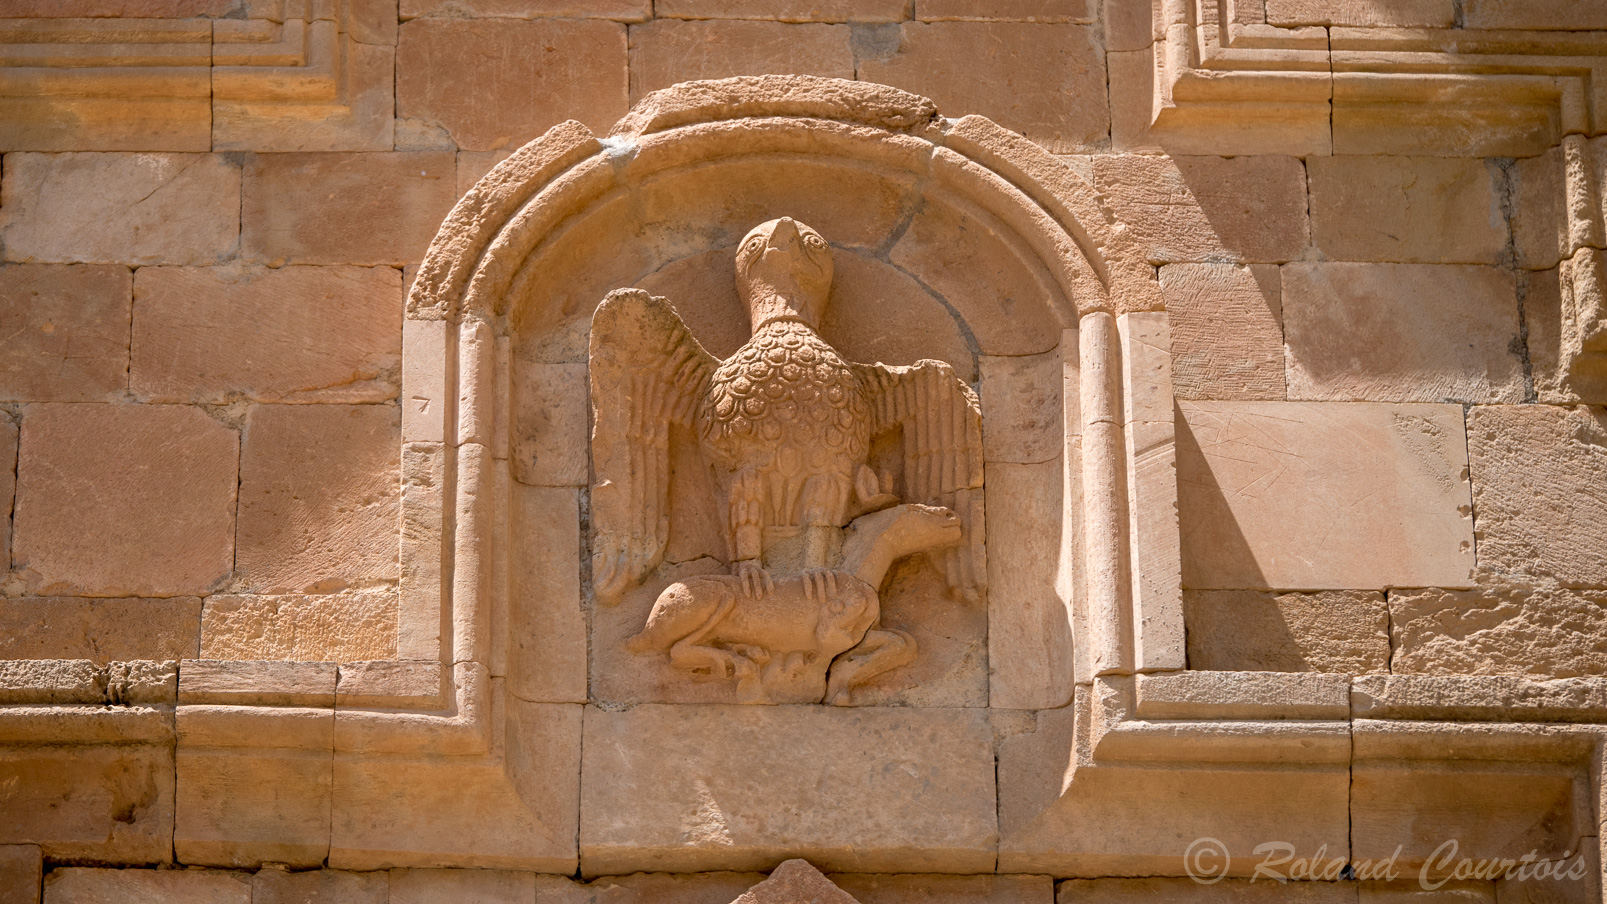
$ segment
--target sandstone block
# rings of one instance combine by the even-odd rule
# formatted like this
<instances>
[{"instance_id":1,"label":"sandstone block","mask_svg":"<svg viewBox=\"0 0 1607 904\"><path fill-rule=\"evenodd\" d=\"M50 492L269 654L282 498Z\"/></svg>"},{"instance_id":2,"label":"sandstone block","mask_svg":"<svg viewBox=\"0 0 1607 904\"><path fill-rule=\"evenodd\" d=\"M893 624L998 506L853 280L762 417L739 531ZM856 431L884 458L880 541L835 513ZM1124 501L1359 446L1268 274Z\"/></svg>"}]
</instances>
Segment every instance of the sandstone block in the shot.
<instances>
[{"instance_id":1,"label":"sandstone block","mask_svg":"<svg viewBox=\"0 0 1607 904\"><path fill-rule=\"evenodd\" d=\"M252 596L218 595L209 596L201 613L200 658L223 660L293 660L346 662L395 657L399 598L392 589L325 595Z\"/></svg>"},{"instance_id":2,"label":"sandstone block","mask_svg":"<svg viewBox=\"0 0 1607 904\"><path fill-rule=\"evenodd\" d=\"M248 415L241 458L241 495L236 566L247 585L259 592L324 593L371 581L398 579L399 413L395 407L375 405L267 405L254 407Z\"/></svg>"},{"instance_id":3,"label":"sandstone block","mask_svg":"<svg viewBox=\"0 0 1607 904\"><path fill-rule=\"evenodd\" d=\"M588 781L583 789L581 847L586 872L609 873L648 868L683 870L759 868L798 854L829 868L884 869L894 866L957 871L986 870L995 840L991 734L981 710L764 706L646 706L624 711L587 710L583 750Z\"/></svg>"},{"instance_id":4,"label":"sandstone block","mask_svg":"<svg viewBox=\"0 0 1607 904\"><path fill-rule=\"evenodd\" d=\"M829 878L841 889L862 904L963 904L1053 904L1055 883L1047 876L995 875L951 876L928 874L833 874Z\"/></svg>"},{"instance_id":5,"label":"sandstone block","mask_svg":"<svg viewBox=\"0 0 1607 904\"><path fill-rule=\"evenodd\" d=\"M1343 674L1254 672L1189 671L1137 675L1135 679L1136 695L1135 715L1146 720L1186 719L1347 719L1350 715L1350 677Z\"/></svg>"},{"instance_id":6,"label":"sandstone block","mask_svg":"<svg viewBox=\"0 0 1607 904\"><path fill-rule=\"evenodd\" d=\"M127 385L131 273L123 266L26 265L0 266L0 399L11 401L50 401L69 402L112 401L122 396Z\"/></svg>"},{"instance_id":7,"label":"sandstone block","mask_svg":"<svg viewBox=\"0 0 1607 904\"><path fill-rule=\"evenodd\" d=\"M1382 593L1359 591L1332 591L1308 594L1236 590L1228 591L1186 591L1183 598L1188 647L1188 660L1190 669L1233 671L1311 672L1353 674L1389 671L1391 650L1389 611Z\"/></svg>"},{"instance_id":8,"label":"sandstone block","mask_svg":"<svg viewBox=\"0 0 1607 904\"><path fill-rule=\"evenodd\" d=\"M1359 884L1359 904L1497 904L1495 883L1473 880L1463 882L1451 881L1432 891L1425 889L1417 877L1388 881L1365 881Z\"/></svg>"},{"instance_id":9,"label":"sandstone block","mask_svg":"<svg viewBox=\"0 0 1607 904\"><path fill-rule=\"evenodd\" d=\"M139 743L123 745L49 746L14 745L0 749L0 788L25 789L25 794L9 790L1 801L5 818L0 820L0 844L37 844L45 857L55 861L113 862L134 865L172 862L174 762L169 721L164 744Z\"/></svg>"},{"instance_id":10,"label":"sandstone block","mask_svg":"<svg viewBox=\"0 0 1607 904\"><path fill-rule=\"evenodd\" d=\"M1469 0L1465 10L1465 28L1500 28L1578 30L1607 29L1607 12L1592 3L1581 4L1563 0Z\"/></svg>"},{"instance_id":11,"label":"sandstone block","mask_svg":"<svg viewBox=\"0 0 1607 904\"><path fill-rule=\"evenodd\" d=\"M8 566L14 561L12 554L12 541L13 537L12 518L14 510L19 443L19 426L11 416L0 417L0 517L0 548L0 552Z\"/></svg>"},{"instance_id":12,"label":"sandstone block","mask_svg":"<svg viewBox=\"0 0 1607 904\"><path fill-rule=\"evenodd\" d=\"M403 304L400 273L391 267L287 267L272 269L236 265L211 268L141 268L134 288L135 308L130 389L144 400L166 402L220 402L243 398L258 401L311 402L376 402L396 398L401 349L400 324Z\"/></svg>"},{"instance_id":13,"label":"sandstone block","mask_svg":"<svg viewBox=\"0 0 1607 904\"><path fill-rule=\"evenodd\" d=\"M219 155L168 153L74 153L54 154L8 153L0 199L0 237L9 261L203 265L215 262L234 252L239 234L241 169Z\"/></svg>"},{"instance_id":14,"label":"sandstone block","mask_svg":"<svg viewBox=\"0 0 1607 904\"><path fill-rule=\"evenodd\" d=\"M1394 657L1391 670L1397 674L1450 675L1516 675L1544 679L1607 675L1607 591L1574 591L1552 588L1520 588L1514 587L1456 591L1434 589L1391 592L1389 600Z\"/></svg>"},{"instance_id":15,"label":"sandstone block","mask_svg":"<svg viewBox=\"0 0 1607 904\"><path fill-rule=\"evenodd\" d=\"M1451 0L1400 0L1387 4L1373 4L1350 2L1346 0L1268 0L1266 7L1266 23L1280 27L1309 26L1342 26L1416 28L1449 28L1456 16Z\"/></svg>"},{"instance_id":16,"label":"sandstone block","mask_svg":"<svg viewBox=\"0 0 1607 904\"><path fill-rule=\"evenodd\" d=\"M1279 269L1271 265L1204 264L1172 264L1160 268L1160 280L1170 324L1172 350L1173 389L1177 399L1276 400L1285 398L1283 310Z\"/></svg>"},{"instance_id":17,"label":"sandstone block","mask_svg":"<svg viewBox=\"0 0 1607 904\"><path fill-rule=\"evenodd\" d=\"M986 461L1028 464L1043 462L1060 456L1065 438L1062 407L1063 362L1057 350L1036 355L1007 357L981 356L979 362L981 374L980 398L983 412L983 448Z\"/></svg>"},{"instance_id":18,"label":"sandstone block","mask_svg":"<svg viewBox=\"0 0 1607 904\"><path fill-rule=\"evenodd\" d=\"M36 845L0 845L0 904L39 904L41 892L42 860L40 848Z\"/></svg>"},{"instance_id":19,"label":"sandstone block","mask_svg":"<svg viewBox=\"0 0 1607 904\"><path fill-rule=\"evenodd\" d=\"M199 410L187 406L33 405L26 412L20 446L13 560L34 593L109 596L167 596L204 593L229 574L232 566L238 435Z\"/></svg>"},{"instance_id":20,"label":"sandstone block","mask_svg":"<svg viewBox=\"0 0 1607 904\"><path fill-rule=\"evenodd\" d=\"M594 131L601 134L627 111L627 50L625 25L597 20L416 19L401 26L397 55L397 117L444 131L451 142L464 151L520 147L575 112ZM468 60L498 60L499 78L486 80L480 67L461 64ZM436 216L429 225L432 233L442 217Z\"/></svg>"},{"instance_id":21,"label":"sandstone block","mask_svg":"<svg viewBox=\"0 0 1607 904\"><path fill-rule=\"evenodd\" d=\"M341 708L370 707L405 707L417 708L422 705L439 704L443 695L443 668L439 662L396 660L374 660L343 663L339 666L336 701Z\"/></svg>"},{"instance_id":22,"label":"sandstone block","mask_svg":"<svg viewBox=\"0 0 1607 904\"><path fill-rule=\"evenodd\" d=\"M400 540L401 572L399 587L397 654L401 659L434 660L440 658L442 626L441 609L444 548L442 530L444 517L445 465L443 450L439 444L416 443L405 446L403 452Z\"/></svg>"},{"instance_id":23,"label":"sandstone block","mask_svg":"<svg viewBox=\"0 0 1607 904\"><path fill-rule=\"evenodd\" d=\"M849 79L854 78L854 56L850 46L851 31L846 25L798 24L770 21L717 20L693 21L662 19L630 29L630 96L635 101L648 93L683 81L763 74L800 74Z\"/></svg>"},{"instance_id":24,"label":"sandstone block","mask_svg":"<svg viewBox=\"0 0 1607 904\"><path fill-rule=\"evenodd\" d=\"M541 702L587 702L587 628L580 583L581 521L578 492L572 489L515 487L512 496L512 567L507 634L509 691L522 699Z\"/></svg>"},{"instance_id":25,"label":"sandstone block","mask_svg":"<svg viewBox=\"0 0 1607 904\"><path fill-rule=\"evenodd\" d=\"M762 19L786 22L895 22L904 19L908 4L905 0L784 0L777 2L770 0L662 0L654 5L654 15L664 18L701 19Z\"/></svg>"},{"instance_id":26,"label":"sandstone block","mask_svg":"<svg viewBox=\"0 0 1607 904\"><path fill-rule=\"evenodd\" d=\"M985 21L990 20L1044 22L1069 22L1090 23L1097 17L1096 7L1091 0L1007 0L985 4L979 4L965 0L917 0L914 17L922 21Z\"/></svg>"},{"instance_id":27,"label":"sandstone block","mask_svg":"<svg viewBox=\"0 0 1607 904\"><path fill-rule=\"evenodd\" d=\"M388 874L383 872L351 872L329 869L293 873L275 869L263 869L252 878L252 904L386 904L388 896Z\"/></svg>"},{"instance_id":28,"label":"sandstone block","mask_svg":"<svg viewBox=\"0 0 1607 904\"><path fill-rule=\"evenodd\" d=\"M0 602L0 659L87 659L101 666L113 661L190 659L196 657L201 600L192 596L160 599L88 599L65 597L11 598Z\"/></svg>"},{"instance_id":29,"label":"sandstone block","mask_svg":"<svg viewBox=\"0 0 1607 904\"><path fill-rule=\"evenodd\" d=\"M1323 258L1335 260L1428 263L1502 263L1509 237L1497 189L1498 171L1480 159L1442 157L1398 157L1360 155L1311 158L1308 162L1312 244Z\"/></svg>"},{"instance_id":30,"label":"sandstone block","mask_svg":"<svg viewBox=\"0 0 1607 904\"><path fill-rule=\"evenodd\" d=\"M246 164L240 217L243 224L241 258L277 265L284 263L378 265L399 266L418 263L455 199L455 157L449 152L404 152L395 153L292 153L252 155Z\"/></svg>"},{"instance_id":31,"label":"sandstone block","mask_svg":"<svg viewBox=\"0 0 1607 904\"><path fill-rule=\"evenodd\" d=\"M547 17L608 19L631 22L643 21L654 15L652 0L401 0L400 15L403 20L441 13L476 18L538 18Z\"/></svg>"},{"instance_id":32,"label":"sandstone block","mask_svg":"<svg viewBox=\"0 0 1607 904\"><path fill-rule=\"evenodd\" d=\"M511 437L510 466L514 479L531 486L585 486L590 478L589 440L590 436L587 365L582 364L540 364L527 366L521 376L513 381L513 429Z\"/></svg>"},{"instance_id":33,"label":"sandstone block","mask_svg":"<svg viewBox=\"0 0 1607 904\"><path fill-rule=\"evenodd\" d=\"M497 165L507 158L513 153L513 149L500 149L491 151L459 151L456 158L457 174L457 193L460 198L465 194Z\"/></svg>"},{"instance_id":34,"label":"sandstone block","mask_svg":"<svg viewBox=\"0 0 1607 904\"><path fill-rule=\"evenodd\" d=\"M1184 587L1192 589L1263 589L1286 590L1371 589L1399 586L1469 587L1473 565L1473 539L1466 471L1466 449L1461 409L1451 405L1285 402L1179 402L1178 475Z\"/></svg>"},{"instance_id":35,"label":"sandstone block","mask_svg":"<svg viewBox=\"0 0 1607 904\"><path fill-rule=\"evenodd\" d=\"M536 877L536 904L729 904L765 877L762 873L716 872L677 874L655 872L603 877L587 882L547 876Z\"/></svg>"},{"instance_id":36,"label":"sandstone block","mask_svg":"<svg viewBox=\"0 0 1607 904\"><path fill-rule=\"evenodd\" d=\"M336 664L330 662L192 660L182 662L178 697L179 703L248 706L306 706L327 708L333 705L338 673Z\"/></svg>"},{"instance_id":37,"label":"sandstone block","mask_svg":"<svg viewBox=\"0 0 1607 904\"><path fill-rule=\"evenodd\" d=\"M1300 159L1291 156L1177 157L1123 154L1093 157L1093 183L1115 216L1131 233L1153 263L1216 261L1226 259L1248 262L1280 262L1300 257L1307 243L1306 174Z\"/></svg>"},{"instance_id":38,"label":"sandstone block","mask_svg":"<svg viewBox=\"0 0 1607 904\"><path fill-rule=\"evenodd\" d=\"M398 869L389 873L389 904L458 904L463 901L478 904L530 904L538 899L538 877L532 873L500 870L434 869Z\"/></svg>"},{"instance_id":39,"label":"sandstone block","mask_svg":"<svg viewBox=\"0 0 1607 904\"><path fill-rule=\"evenodd\" d=\"M1607 416L1600 408L1564 408L1548 406L1493 406L1472 408L1467 422L1480 570L1501 578L1552 578L1567 585L1600 586L1607 583L1607 502L1597 490L1607 476Z\"/></svg>"},{"instance_id":40,"label":"sandstone block","mask_svg":"<svg viewBox=\"0 0 1607 904\"><path fill-rule=\"evenodd\" d=\"M105 869L73 867L53 870L44 885L44 901L50 904L100 904L111 901L127 904L251 904L252 879L250 874L215 870Z\"/></svg>"},{"instance_id":41,"label":"sandstone block","mask_svg":"<svg viewBox=\"0 0 1607 904\"><path fill-rule=\"evenodd\" d=\"M1059 883L1056 900L1060 904L1209 904L1346 904L1355 904L1357 891L1353 883L1297 881L1284 883L1261 878L1257 880L1234 878L1223 879L1207 884L1183 877L1121 878L1075 879Z\"/></svg>"},{"instance_id":42,"label":"sandstone block","mask_svg":"<svg viewBox=\"0 0 1607 904\"><path fill-rule=\"evenodd\" d=\"M1510 271L1483 266L1345 263L1292 263L1282 267L1283 303L1290 399L1493 403L1522 401L1525 389L1522 359L1513 349L1522 348L1514 278Z\"/></svg>"},{"instance_id":43,"label":"sandstone block","mask_svg":"<svg viewBox=\"0 0 1607 904\"><path fill-rule=\"evenodd\" d=\"M814 904L860 904L852 896L845 893L806 860L792 859L783 862L765 879L743 893L731 904L786 904L806 900Z\"/></svg>"},{"instance_id":44,"label":"sandstone block","mask_svg":"<svg viewBox=\"0 0 1607 904\"><path fill-rule=\"evenodd\" d=\"M1570 198L1564 174L1563 148L1557 147L1537 156L1517 159L1508 171L1511 193L1511 227L1518 266L1531 269L1547 269L1555 266L1575 250L1571 238L1577 219L1569 214ZM1594 201L1581 198L1582 206L1595 206ZM1587 161L1596 155L1585 153Z\"/></svg>"},{"instance_id":45,"label":"sandstone block","mask_svg":"<svg viewBox=\"0 0 1607 904\"><path fill-rule=\"evenodd\" d=\"M1073 631L1069 595L1065 590L1071 570L1070 552L1074 548L1063 502L1066 474L1061 458L1029 465L989 463L987 476L989 620L987 625L990 705L1000 708L1037 709L1060 707L1070 702L1075 674Z\"/></svg>"},{"instance_id":46,"label":"sandstone block","mask_svg":"<svg viewBox=\"0 0 1607 904\"><path fill-rule=\"evenodd\" d=\"M1096 146L1110 133L1110 113L1104 84L1102 55L1093 28L1076 25L982 22L911 23L902 24L898 42L876 43L860 51L857 76L932 98L950 116L979 113L1059 154Z\"/></svg>"}]
</instances>

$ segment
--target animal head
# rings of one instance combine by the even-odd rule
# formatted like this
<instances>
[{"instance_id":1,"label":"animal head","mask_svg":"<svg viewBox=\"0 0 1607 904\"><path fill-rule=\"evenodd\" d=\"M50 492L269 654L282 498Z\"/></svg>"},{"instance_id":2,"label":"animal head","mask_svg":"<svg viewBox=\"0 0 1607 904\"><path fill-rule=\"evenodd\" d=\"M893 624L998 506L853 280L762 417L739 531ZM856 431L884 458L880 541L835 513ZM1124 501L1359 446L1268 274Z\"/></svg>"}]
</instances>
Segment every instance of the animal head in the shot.
<instances>
[{"instance_id":1,"label":"animal head","mask_svg":"<svg viewBox=\"0 0 1607 904\"><path fill-rule=\"evenodd\" d=\"M749 232L740 245L736 257L736 277L739 294L749 310L752 327L756 330L765 323L779 319L794 319L818 329L829 296L833 273L831 249L823 237L813 229L788 217L782 217L761 224Z\"/></svg>"}]
</instances>

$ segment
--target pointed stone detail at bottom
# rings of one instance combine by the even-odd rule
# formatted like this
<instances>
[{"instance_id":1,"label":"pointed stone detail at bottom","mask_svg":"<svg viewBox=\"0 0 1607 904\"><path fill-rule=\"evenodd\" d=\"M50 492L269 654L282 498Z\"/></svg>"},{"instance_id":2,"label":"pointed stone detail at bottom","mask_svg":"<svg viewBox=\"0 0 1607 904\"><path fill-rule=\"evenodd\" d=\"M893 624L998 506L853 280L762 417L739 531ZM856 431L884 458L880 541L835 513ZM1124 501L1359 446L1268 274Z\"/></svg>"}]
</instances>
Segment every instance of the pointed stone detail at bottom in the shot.
<instances>
[{"instance_id":1,"label":"pointed stone detail at bottom","mask_svg":"<svg viewBox=\"0 0 1607 904\"><path fill-rule=\"evenodd\" d=\"M792 859L784 862L773 871L770 876L734 900L731 904L859 904L854 898L839 888L805 859Z\"/></svg>"}]
</instances>

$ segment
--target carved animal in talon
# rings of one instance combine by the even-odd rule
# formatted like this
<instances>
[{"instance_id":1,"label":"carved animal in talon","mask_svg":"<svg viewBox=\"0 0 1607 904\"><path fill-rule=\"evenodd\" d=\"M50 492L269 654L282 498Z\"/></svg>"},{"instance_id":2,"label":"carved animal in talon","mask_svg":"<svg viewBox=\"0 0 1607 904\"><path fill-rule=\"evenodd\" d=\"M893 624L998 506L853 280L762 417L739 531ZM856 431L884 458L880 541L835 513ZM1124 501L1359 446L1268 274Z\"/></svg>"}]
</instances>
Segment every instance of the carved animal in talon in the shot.
<instances>
[{"instance_id":1,"label":"carved animal in talon","mask_svg":"<svg viewBox=\"0 0 1607 904\"><path fill-rule=\"evenodd\" d=\"M690 429L721 487L732 599L759 601L775 593L792 598L783 585L795 579L800 603L807 607L835 603L859 591L843 589L844 533L853 517L910 502L943 507L963 538L947 547L939 564L961 593L973 597L981 587L980 526L970 522L982 489L980 414L975 395L945 363L927 360L905 367L848 362L818 334L833 280L832 249L818 232L786 216L755 226L736 250L736 282L750 315L751 338L724 362L704 351L667 300L633 288L612 291L593 316L590 355L594 413L592 513L593 589L600 603L611 605L661 563L669 533L669 431ZM869 452L878 435L902 435L903 475L898 488L868 467ZM729 675L735 661L729 651L690 645L678 663ZM850 645L860 642L876 621L873 616Z\"/></svg>"}]
</instances>

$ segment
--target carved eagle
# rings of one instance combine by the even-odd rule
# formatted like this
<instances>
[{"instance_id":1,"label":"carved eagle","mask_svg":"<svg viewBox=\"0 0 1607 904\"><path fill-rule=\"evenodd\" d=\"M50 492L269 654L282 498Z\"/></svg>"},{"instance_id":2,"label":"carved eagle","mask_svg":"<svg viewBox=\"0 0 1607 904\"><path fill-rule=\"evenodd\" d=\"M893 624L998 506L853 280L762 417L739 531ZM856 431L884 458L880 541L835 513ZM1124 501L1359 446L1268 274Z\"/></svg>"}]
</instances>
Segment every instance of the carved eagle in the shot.
<instances>
[{"instance_id":1,"label":"carved eagle","mask_svg":"<svg viewBox=\"0 0 1607 904\"><path fill-rule=\"evenodd\" d=\"M772 584L772 572L797 574L826 586L844 528L853 517L904 501L947 507L960 516L962 544L940 555L949 583L971 599L983 586L981 489L983 485L980 412L976 394L943 362L925 359L911 366L849 363L817 334L832 281L831 249L812 228L785 217L759 225L744 238L736 257L736 284L751 316L752 338L724 362L704 350L668 301L635 288L612 291L594 315L590 344L591 397L593 402L592 579L598 599L613 603L662 561L669 535L670 427L690 428L720 484L729 560L747 595L762 595ZM873 441L895 430L902 434L902 478L890 481L867 466Z\"/></svg>"}]
</instances>

